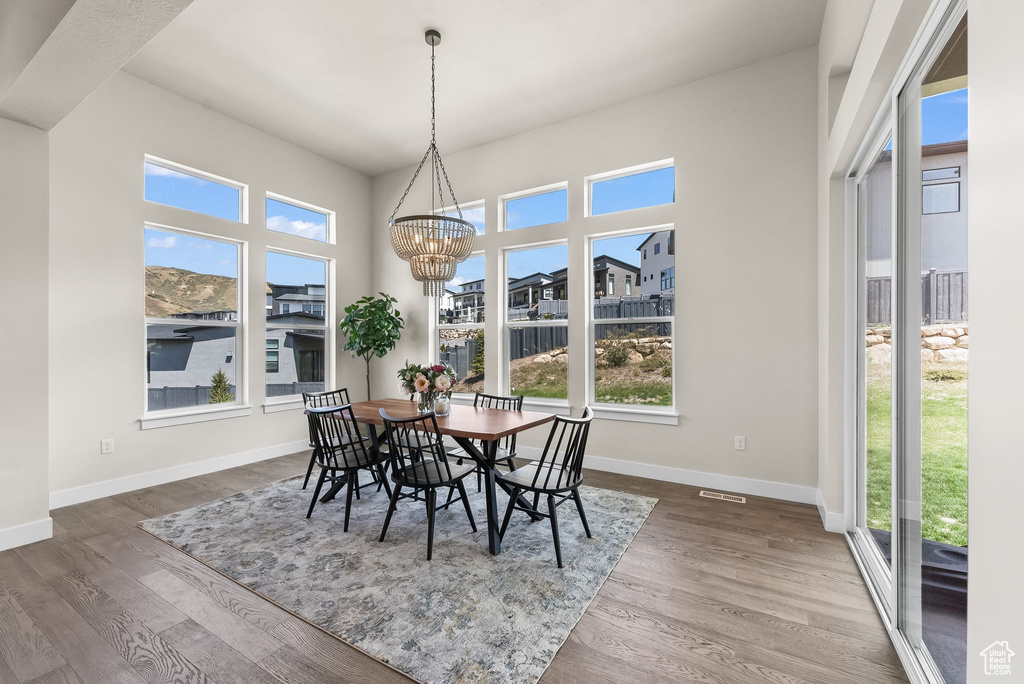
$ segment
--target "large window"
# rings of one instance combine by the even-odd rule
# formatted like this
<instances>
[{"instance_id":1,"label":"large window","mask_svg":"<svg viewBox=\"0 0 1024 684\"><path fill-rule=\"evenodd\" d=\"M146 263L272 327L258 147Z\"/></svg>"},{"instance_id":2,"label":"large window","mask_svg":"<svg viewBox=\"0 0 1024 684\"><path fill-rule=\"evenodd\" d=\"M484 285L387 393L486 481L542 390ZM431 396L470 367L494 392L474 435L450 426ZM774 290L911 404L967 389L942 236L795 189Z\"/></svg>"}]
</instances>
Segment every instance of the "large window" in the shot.
<instances>
[{"instance_id":1,"label":"large window","mask_svg":"<svg viewBox=\"0 0 1024 684\"><path fill-rule=\"evenodd\" d=\"M240 265L240 244L161 227L147 226L145 230L145 284L147 412L189 408L207 405L236 403L240 395L237 383L242 374L237 372L239 353L245 348L240 343L239 287Z\"/></svg>"},{"instance_id":2,"label":"large window","mask_svg":"<svg viewBox=\"0 0 1024 684\"><path fill-rule=\"evenodd\" d=\"M331 238L331 229L334 218L333 212L273 194L268 193L266 200L266 228L271 231L294 235L322 242L334 241Z\"/></svg>"},{"instance_id":3,"label":"large window","mask_svg":"<svg viewBox=\"0 0 1024 684\"><path fill-rule=\"evenodd\" d=\"M167 161L151 157L145 157L145 181L144 196L145 200L233 221L246 221L245 204L246 189L244 185Z\"/></svg>"},{"instance_id":4,"label":"large window","mask_svg":"<svg viewBox=\"0 0 1024 684\"><path fill-rule=\"evenodd\" d=\"M673 244L671 227L591 239L591 263L595 288L592 293L593 309L590 326L590 336L592 353L590 361L591 387L590 400L598 404L665 407L673 405L673 344L674 294L663 286L661 291L642 292L639 296L616 296L610 284L616 276L628 283L635 278L643 287L645 275L650 283L658 276L664 285L667 271L675 269L654 258L645 260L641 258L643 246L653 239L669 246Z\"/></svg>"},{"instance_id":5,"label":"large window","mask_svg":"<svg viewBox=\"0 0 1024 684\"><path fill-rule=\"evenodd\" d=\"M513 230L568 221L568 191L564 184L555 186L517 193L502 198L502 209L504 216L504 230Z\"/></svg>"},{"instance_id":6,"label":"large window","mask_svg":"<svg viewBox=\"0 0 1024 684\"><path fill-rule=\"evenodd\" d=\"M437 346L440 362L451 366L455 371L457 381L453 390L458 393L485 392L485 371L484 366L485 352L484 329L485 314L484 257L480 255L471 257L459 264L455 280L447 286L446 294L439 300L437 335Z\"/></svg>"},{"instance_id":7,"label":"large window","mask_svg":"<svg viewBox=\"0 0 1024 684\"><path fill-rule=\"evenodd\" d=\"M325 390L326 337L327 333L326 318L329 307L327 280L327 263L321 259L268 250L266 256L266 324L266 397L270 400L279 397L292 397L303 392L316 392Z\"/></svg>"},{"instance_id":8,"label":"large window","mask_svg":"<svg viewBox=\"0 0 1024 684\"><path fill-rule=\"evenodd\" d=\"M568 399L568 250L565 243L506 252L505 331L507 346L506 386L509 392L535 398Z\"/></svg>"},{"instance_id":9,"label":"large window","mask_svg":"<svg viewBox=\"0 0 1024 684\"><path fill-rule=\"evenodd\" d=\"M464 204L460 204L463 219L470 222L475 226L477 235L482 235L486 233L485 216L485 204L484 200L480 200ZM454 205L434 212L445 216L458 217L458 212Z\"/></svg>"},{"instance_id":10,"label":"large window","mask_svg":"<svg viewBox=\"0 0 1024 684\"><path fill-rule=\"evenodd\" d=\"M673 203L675 198L675 182L673 161L669 160L590 177L586 179L590 200L589 215L593 216L646 207Z\"/></svg>"}]
</instances>

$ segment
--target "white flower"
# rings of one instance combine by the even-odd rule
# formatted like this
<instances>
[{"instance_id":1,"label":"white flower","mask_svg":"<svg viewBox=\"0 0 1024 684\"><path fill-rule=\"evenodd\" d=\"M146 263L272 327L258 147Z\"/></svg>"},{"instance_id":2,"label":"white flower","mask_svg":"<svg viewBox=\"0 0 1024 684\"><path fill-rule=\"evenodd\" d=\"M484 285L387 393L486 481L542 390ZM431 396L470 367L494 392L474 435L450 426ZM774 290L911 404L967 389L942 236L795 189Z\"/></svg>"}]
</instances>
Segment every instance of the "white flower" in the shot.
<instances>
[{"instance_id":1,"label":"white flower","mask_svg":"<svg viewBox=\"0 0 1024 684\"><path fill-rule=\"evenodd\" d=\"M447 375L442 374L437 377L435 381L435 386L439 391L444 392L448 390L451 385L451 381Z\"/></svg>"}]
</instances>

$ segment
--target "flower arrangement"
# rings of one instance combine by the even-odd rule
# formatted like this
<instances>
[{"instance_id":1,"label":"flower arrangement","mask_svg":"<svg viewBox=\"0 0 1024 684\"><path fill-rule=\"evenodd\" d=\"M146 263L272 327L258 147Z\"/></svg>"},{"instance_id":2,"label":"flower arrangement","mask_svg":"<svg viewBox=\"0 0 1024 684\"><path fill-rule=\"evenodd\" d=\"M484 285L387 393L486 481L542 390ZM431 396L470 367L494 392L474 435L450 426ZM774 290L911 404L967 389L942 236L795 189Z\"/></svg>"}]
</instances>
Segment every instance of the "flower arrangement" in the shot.
<instances>
[{"instance_id":1,"label":"flower arrangement","mask_svg":"<svg viewBox=\"0 0 1024 684\"><path fill-rule=\"evenodd\" d=\"M446 415L452 388L456 380L455 372L450 366L442 364L423 366L406 362L405 366L397 372L400 383L400 389L407 395L418 394L418 405L421 413L434 412L440 415ZM441 412L436 408L439 404L443 404Z\"/></svg>"}]
</instances>

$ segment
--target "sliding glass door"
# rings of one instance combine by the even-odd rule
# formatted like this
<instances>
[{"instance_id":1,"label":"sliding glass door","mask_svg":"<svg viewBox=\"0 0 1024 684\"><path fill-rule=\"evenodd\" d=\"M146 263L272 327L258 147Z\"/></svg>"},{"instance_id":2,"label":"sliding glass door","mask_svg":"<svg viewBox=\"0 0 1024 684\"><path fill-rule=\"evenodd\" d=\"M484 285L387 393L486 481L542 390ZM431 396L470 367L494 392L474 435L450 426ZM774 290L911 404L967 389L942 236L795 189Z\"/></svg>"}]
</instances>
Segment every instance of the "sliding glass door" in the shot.
<instances>
[{"instance_id":1,"label":"sliding glass door","mask_svg":"<svg viewBox=\"0 0 1024 684\"><path fill-rule=\"evenodd\" d=\"M898 644L915 665L913 677L921 681L958 684L966 681L967 486L967 387L969 347L967 245L967 16L964 2L950 2L933 24L934 33L892 98L889 115L882 116L851 183L855 191L858 240L858 392L855 526L851 536L856 553Z\"/></svg>"}]
</instances>

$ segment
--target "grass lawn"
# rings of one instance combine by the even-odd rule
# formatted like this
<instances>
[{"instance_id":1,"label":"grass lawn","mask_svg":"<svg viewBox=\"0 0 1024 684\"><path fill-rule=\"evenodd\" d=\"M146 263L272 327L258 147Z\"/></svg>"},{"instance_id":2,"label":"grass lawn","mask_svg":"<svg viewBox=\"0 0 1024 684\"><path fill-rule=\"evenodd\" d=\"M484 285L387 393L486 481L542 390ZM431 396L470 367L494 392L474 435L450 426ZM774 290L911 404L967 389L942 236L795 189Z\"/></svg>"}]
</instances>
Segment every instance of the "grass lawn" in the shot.
<instances>
[{"instance_id":1,"label":"grass lawn","mask_svg":"<svg viewBox=\"0 0 1024 684\"><path fill-rule=\"evenodd\" d=\"M966 364L925 364L922 391L922 533L925 538L959 546L967 546L967 383ZM870 528L892 531L891 495L891 432L890 365L873 363L868 366L867 388L867 521Z\"/></svg>"}]
</instances>

